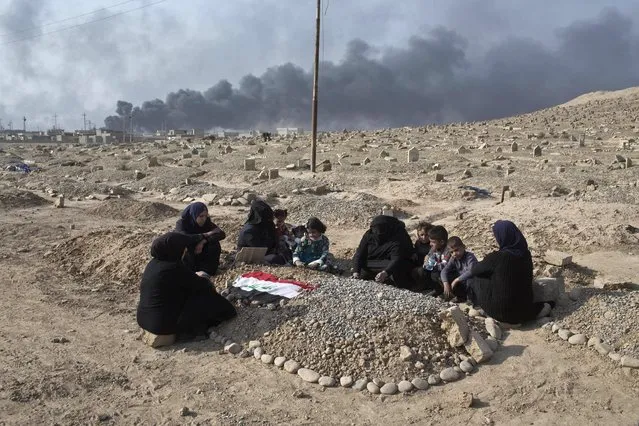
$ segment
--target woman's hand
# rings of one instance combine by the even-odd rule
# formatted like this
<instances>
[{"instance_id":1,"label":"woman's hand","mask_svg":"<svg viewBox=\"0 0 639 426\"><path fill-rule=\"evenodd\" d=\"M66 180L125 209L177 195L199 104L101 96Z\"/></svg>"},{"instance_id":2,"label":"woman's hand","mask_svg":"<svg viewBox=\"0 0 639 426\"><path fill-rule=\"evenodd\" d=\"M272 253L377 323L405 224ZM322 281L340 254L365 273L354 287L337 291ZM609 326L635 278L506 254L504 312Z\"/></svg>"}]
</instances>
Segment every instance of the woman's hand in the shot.
<instances>
[{"instance_id":1,"label":"woman's hand","mask_svg":"<svg viewBox=\"0 0 639 426\"><path fill-rule=\"evenodd\" d=\"M379 272L375 278L375 281L382 283L388 278L388 273L385 271L381 271L380 274Z\"/></svg>"}]
</instances>

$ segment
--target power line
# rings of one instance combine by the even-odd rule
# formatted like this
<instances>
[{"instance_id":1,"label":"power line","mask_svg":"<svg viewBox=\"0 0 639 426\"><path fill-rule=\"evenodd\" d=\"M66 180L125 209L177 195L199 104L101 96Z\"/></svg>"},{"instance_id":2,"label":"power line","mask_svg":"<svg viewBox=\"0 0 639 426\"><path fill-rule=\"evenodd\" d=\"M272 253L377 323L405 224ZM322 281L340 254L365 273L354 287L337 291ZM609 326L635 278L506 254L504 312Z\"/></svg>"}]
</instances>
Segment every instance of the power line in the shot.
<instances>
[{"instance_id":1,"label":"power line","mask_svg":"<svg viewBox=\"0 0 639 426\"><path fill-rule=\"evenodd\" d=\"M96 13L105 10L131 3L138 0L127 0L122 2L108 6L102 7L93 11L70 17L55 21L51 21L39 26L28 27L24 29L10 33L0 34L0 37L10 36L30 32L57 24L77 19L83 17L95 14Z\"/></svg>"},{"instance_id":2,"label":"power line","mask_svg":"<svg viewBox=\"0 0 639 426\"><path fill-rule=\"evenodd\" d=\"M20 42L29 40L39 38L43 36L57 33L73 29L84 26L89 24L103 21L129 13L143 9L144 9L164 2L168 0L161 0L151 3L135 8L112 14L108 16L88 21L83 23L65 27L59 28L59 29L19 39L17 39L2 43L0 43L0 46L3 46L13 44Z\"/></svg>"}]
</instances>

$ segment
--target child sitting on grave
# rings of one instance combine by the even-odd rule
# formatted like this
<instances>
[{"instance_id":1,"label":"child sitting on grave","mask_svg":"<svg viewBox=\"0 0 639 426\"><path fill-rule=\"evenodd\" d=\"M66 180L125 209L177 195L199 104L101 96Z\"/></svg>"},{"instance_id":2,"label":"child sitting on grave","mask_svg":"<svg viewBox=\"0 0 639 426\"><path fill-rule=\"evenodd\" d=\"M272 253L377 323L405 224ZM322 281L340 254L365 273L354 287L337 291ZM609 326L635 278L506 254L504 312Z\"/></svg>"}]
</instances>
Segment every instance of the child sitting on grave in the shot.
<instances>
[{"instance_id":1,"label":"child sitting on grave","mask_svg":"<svg viewBox=\"0 0 639 426\"><path fill-rule=\"evenodd\" d=\"M417 265L423 265L425 259L431 250L429 237L428 236L428 232L435 226L428 222L423 221L418 223L416 231L417 237L415 244L414 243Z\"/></svg>"},{"instance_id":2,"label":"child sitting on grave","mask_svg":"<svg viewBox=\"0 0 639 426\"><path fill-rule=\"evenodd\" d=\"M443 285L441 278L441 273L449 261L451 255L447 246L448 238L448 231L442 226L438 225L431 228L428 232L428 236L431 249L425 258L423 266L424 274L423 278L425 281L427 288L433 290L433 296L439 296L444 292Z\"/></svg>"},{"instance_id":3,"label":"child sitting on grave","mask_svg":"<svg viewBox=\"0 0 639 426\"><path fill-rule=\"evenodd\" d=\"M316 217L312 217L308 221L306 225L307 232L295 249L293 256L293 262L296 267L308 267L312 269L327 270L330 268L329 257L329 239L324 235L327 229L325 225Z\"/></svg>"},{"instance_id":4,"label":"child sitting on grave","mask_svg":"<svg viewBox=\"0 0 639 426\"><path fill-rule=\"evenodd\" d=\"M471 273L471 269L478 261L474 254L467 250L463 242L459 237L453 236L447 241L448 249L451 254L451 258L441 272L441 278L443 285L444 296L447 298L455 297L459 303L466 300L467 296L473 300L471 282L472 282Z\"/></svg>"}]
</instances>

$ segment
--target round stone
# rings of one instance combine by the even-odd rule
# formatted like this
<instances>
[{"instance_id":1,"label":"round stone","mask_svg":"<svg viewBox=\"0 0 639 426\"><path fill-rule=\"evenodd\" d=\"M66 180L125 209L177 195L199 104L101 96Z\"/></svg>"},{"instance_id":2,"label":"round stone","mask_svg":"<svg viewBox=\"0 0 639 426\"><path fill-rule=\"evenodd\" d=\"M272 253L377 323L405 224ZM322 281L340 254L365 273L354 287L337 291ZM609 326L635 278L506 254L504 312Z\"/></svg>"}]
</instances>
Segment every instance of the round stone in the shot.
<instances>
[{"instance_id":1,"label":"round stone","mask_svg":"<svg viewBox=\"0 0 639 426\"><path fill-rule=\"evenodd\" d=\"M587 337L583 334L576 334L569 337L568 342L573 345L585 345L587 342Z\"/></svg>"},{"instance_id":2,"label":"round stone","mask_svg":"<svg viewBox=\"0 0 639 426\"><path fill-rule=\"evenodd\" d=\"M272 355L268 354L263 354L260 359L261 359L261 362L265 364L272 364L274 360L274 358Z\"/></svg>"},{"instance_id":3,"label":"round stone","mask_svg":"<svg viewBox=\"0 0 639 426\"><path fill-rule=\"evenodd\" d=\"M573 288L569 293L569 298L574 301L576 301L580 299L583 293L583 291L581 288L577 287L575 288Z\"/></svg>"},{"instance_id":4,"label":"round stone","mask_svg":"<svg viewBox=\"0 0 639 426\"><path fill-rule=\"evenodd\" d=\"M489 335L498 340L502 338L502 331L493 318L486 318L485 323L486 330L489 334Z\"/></svg>"},{"instance_id":5,"label":"round stone","mask_svg":"<svg viewBox=\"0 0 639 426\"><path fill-rule=\"evenodd\" d=\"M462 361L459 366L462 371L466 373L469 373L473 371L474 369L474 367L470 362L466 361Z\"/></svg>"},{"instance_id":6,"label":"round stone","mask_svg":"<svg viewBox=\"0 0 639 426\"><path fill-rule=\"evenodd\" d=\"M567 341L573 334L570 330L562 329L561 328L558 332L559 337L563 340Z\"/></svg>"},{"instance_id":7,"label":"round stone","mask_svg":"<svg viewBox=\"0 0 639 426\"><path fill-rule=\"evenodd\" d=\"M224 347L224 351L231 354L235 355L240 353L242 351L242 347L238 344L236 343L232 343L230 344L229 344Z\"/></svg>"},{"instance_id":8,"label":"round stone","mask_svg":"<svg viewBox=\"0 0 639 426\"><path fill-rule=\"evenodd\" d=\"M432 374L428 377L427 381L429 385L437 385L441 383L441 377L438 375Z\"/></svg>"},{"instance_id":9,"label":"round stone","mask_svg":"<svg viewBox=\"0 0 639 426\"><path fill-rule=\"evenodd\" d=\"M552 333L557 333L561 328L558 324L554 323L556 324L553 324L551 329Z\"/></svg>"},{"instance_id":10,"label":"round stone","mask_svg":"<svg viewBox=\"0 0 639 426\"><path fill-rule=\"evenodd\" d=\"M326 376L321 376L318 381L319 385L323 386L324 387L334 387L336 384L336 382L334 378Z\"/></svg>"},{"instance_id":11,"label":"round stone","mask_svg":"<svg viewBox=\"0 0 639 426\"><path fill-rule=\"evenodd\" d=\"M353 384L353 380L351 376L345 376L340 378L340 385L347 388L352 386Z\"/></svg>"},{"instance_id":12,"label":"round stone","mask_svg":"<svg viewBox=\"0 0 639 426\"><path fill-rule=\"evenodd\" d=\"M446 368L440 372L440 379L446 382L453 382L459 380L460 376L458 372L453 368Z\"/></svg>"},{"instance_id":13,"label":"round stone","mask_svg":"<svg viewBox=\"0 0 639 426\"><path fill-rule=\"evenodd\" d=\"M413 379L411 383L416 389L421 390L427 390L429 386L429 381L426 380L418 377ZM433 375L433 377L437 377L439 380L439 377Z\"/></svg>"},{"instance_id":14,"label":"round stone","mask_svg":"<svg viewBox=\"0 0 639 426\"><path fill-rule=\"evenodd\" d=\"M413 388L413 384L410 382L405 380L400 382L399 382L397 386L398 391L404 393L410 392Z\"/></svg>"},{"instance_id":15,"label":"round stone","mask_svg":"<svg viewBox=\"0 0 639 426\"><path fill-rule=\"evenodd\" d=\"M381 379L375 378L372 381L376 386L381 387L385 384Z\"/></svg>"},{"instance_id":16,"label":"round stone","mask_svg":"<svg viewBox=\"0 0 639 426\"><path fill-rule=\"evenodd\" d=\"M286 362L286 358L284 357L276 357L274 360L274 365L279 368L282 368L285 362Z\"/></svg>"},{"instance_id":17,"label":"round stone","mask_svg":"<svg viewBox=\"0 0 639 426\"><path fill-rule=\"evenodd\" d=\"M305 382L312 383L317 383L320 377L320 375L316 372L310 369L304 368L300 368L297 372L297 373Z\"/></svg>"},{"instance_id":18,"label":"round stone","mask_svg":"<svg viewBox=\"0 0 639 426\"><path fill-rule=\"evenodd\" d=\"M284 370L292 374L296 374L300 368L301 367L299 363L293 360L289 360L284 363Z\"/></svg>"},{"instance_id":19,"label":"round stone","mask_svg":"<svg viewBox=\"0 0 639 426\"><path fill-rule=\"evenodd\" d=\"M256 347L253 352L255 359L261 359L261 357L264 353L264 350L260 347Z\"/></svg>"},{"instance_id":20,"label":"round stone","mask_svg":"<svg viewBox=\"0 0 639 426\"><path fill-rule=\"evenodd\" d=\"M609 355L609 358L616 362L620 362L621 358L621 355L617 353L613 352L609 352L608 357Z\"/></svg>"},{"instance_id":21,"label":"round stone","mask_svg":"<svg viewBox=\"0 0 639 426\"><path fill-rule=\"evenodd\" d=\"M396 394L398 390L398 386L394 383L387 383L382 386L380 390L381 394L388 395L392 395Z\"/></svg>"},{"instance_id":22,"label":"round stone","mask_svg":"<svg viewBox=\"0 0 639 426\"><path fill-rule=\"evenodd\" d=\"M366 379L358 379L353 386L353 390L354 389L358 391L361 391L367 388L368 382L368 380Z\"/></svg>"},{"instance_id":23,"label":"round stone","mask_svg":"<svg viewBox=\"0 0 639 426\"><path fill-rule=\"evenodd\" d=\"M367 390L372 394L380 394L380 390L378 386L375 384L371 382L368 382L366 386Z\"/></svg>"},{"instance_id":24,"label":"round stone","mask_svg":"<svg viewBox=\"0 0 639 426\"><path fill-rule=\"evenodd\" d=\"M249 349L253 350L256 348L261 347L261 342L257 340L251 340L253 341L249 341L248 346Z\"/></svg>"}]
</instances>

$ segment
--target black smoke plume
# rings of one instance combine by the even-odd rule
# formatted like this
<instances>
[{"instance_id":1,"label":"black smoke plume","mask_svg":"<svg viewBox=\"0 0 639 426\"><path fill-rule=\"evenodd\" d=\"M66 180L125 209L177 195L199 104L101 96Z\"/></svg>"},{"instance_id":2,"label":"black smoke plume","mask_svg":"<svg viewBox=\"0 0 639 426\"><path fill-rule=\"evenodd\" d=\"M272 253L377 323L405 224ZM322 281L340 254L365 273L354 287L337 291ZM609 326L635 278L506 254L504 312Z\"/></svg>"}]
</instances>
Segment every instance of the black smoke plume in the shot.
<instances>
[{"instance_id":1,"label":"black smoke plume","mask_svg":"<svg viewBox=\"0 0 639 426\"><path fill-rule=\"evenodd\" d=\"M444 28L438 28L424 36L413 36L404 48L375 48L360 39L351 41L342 60L338 63L323 62L320 71L320 127L327 130L345 128L370 128L491 119L527 112L561 103L587 91L619 89L639 84L639 39L633 32L633 21L614 9L605 9L593 20L575 22L557 31L557 47L552 49L531 40L511 38L497 44L477 59L470 60L467 41L454 32ZM128 102L118 102L117 114L104 120L107 128L122 129L122 119L130 114L136 129L150 131L162 128L197 128L266 129L278 126L310 126L312 73L288 62L269 69L262 76L245 75L236 87L224 79L203 92L185 89L168 94L165 101L155 99L134 107Z\"/></svg>"}]
</instances>

